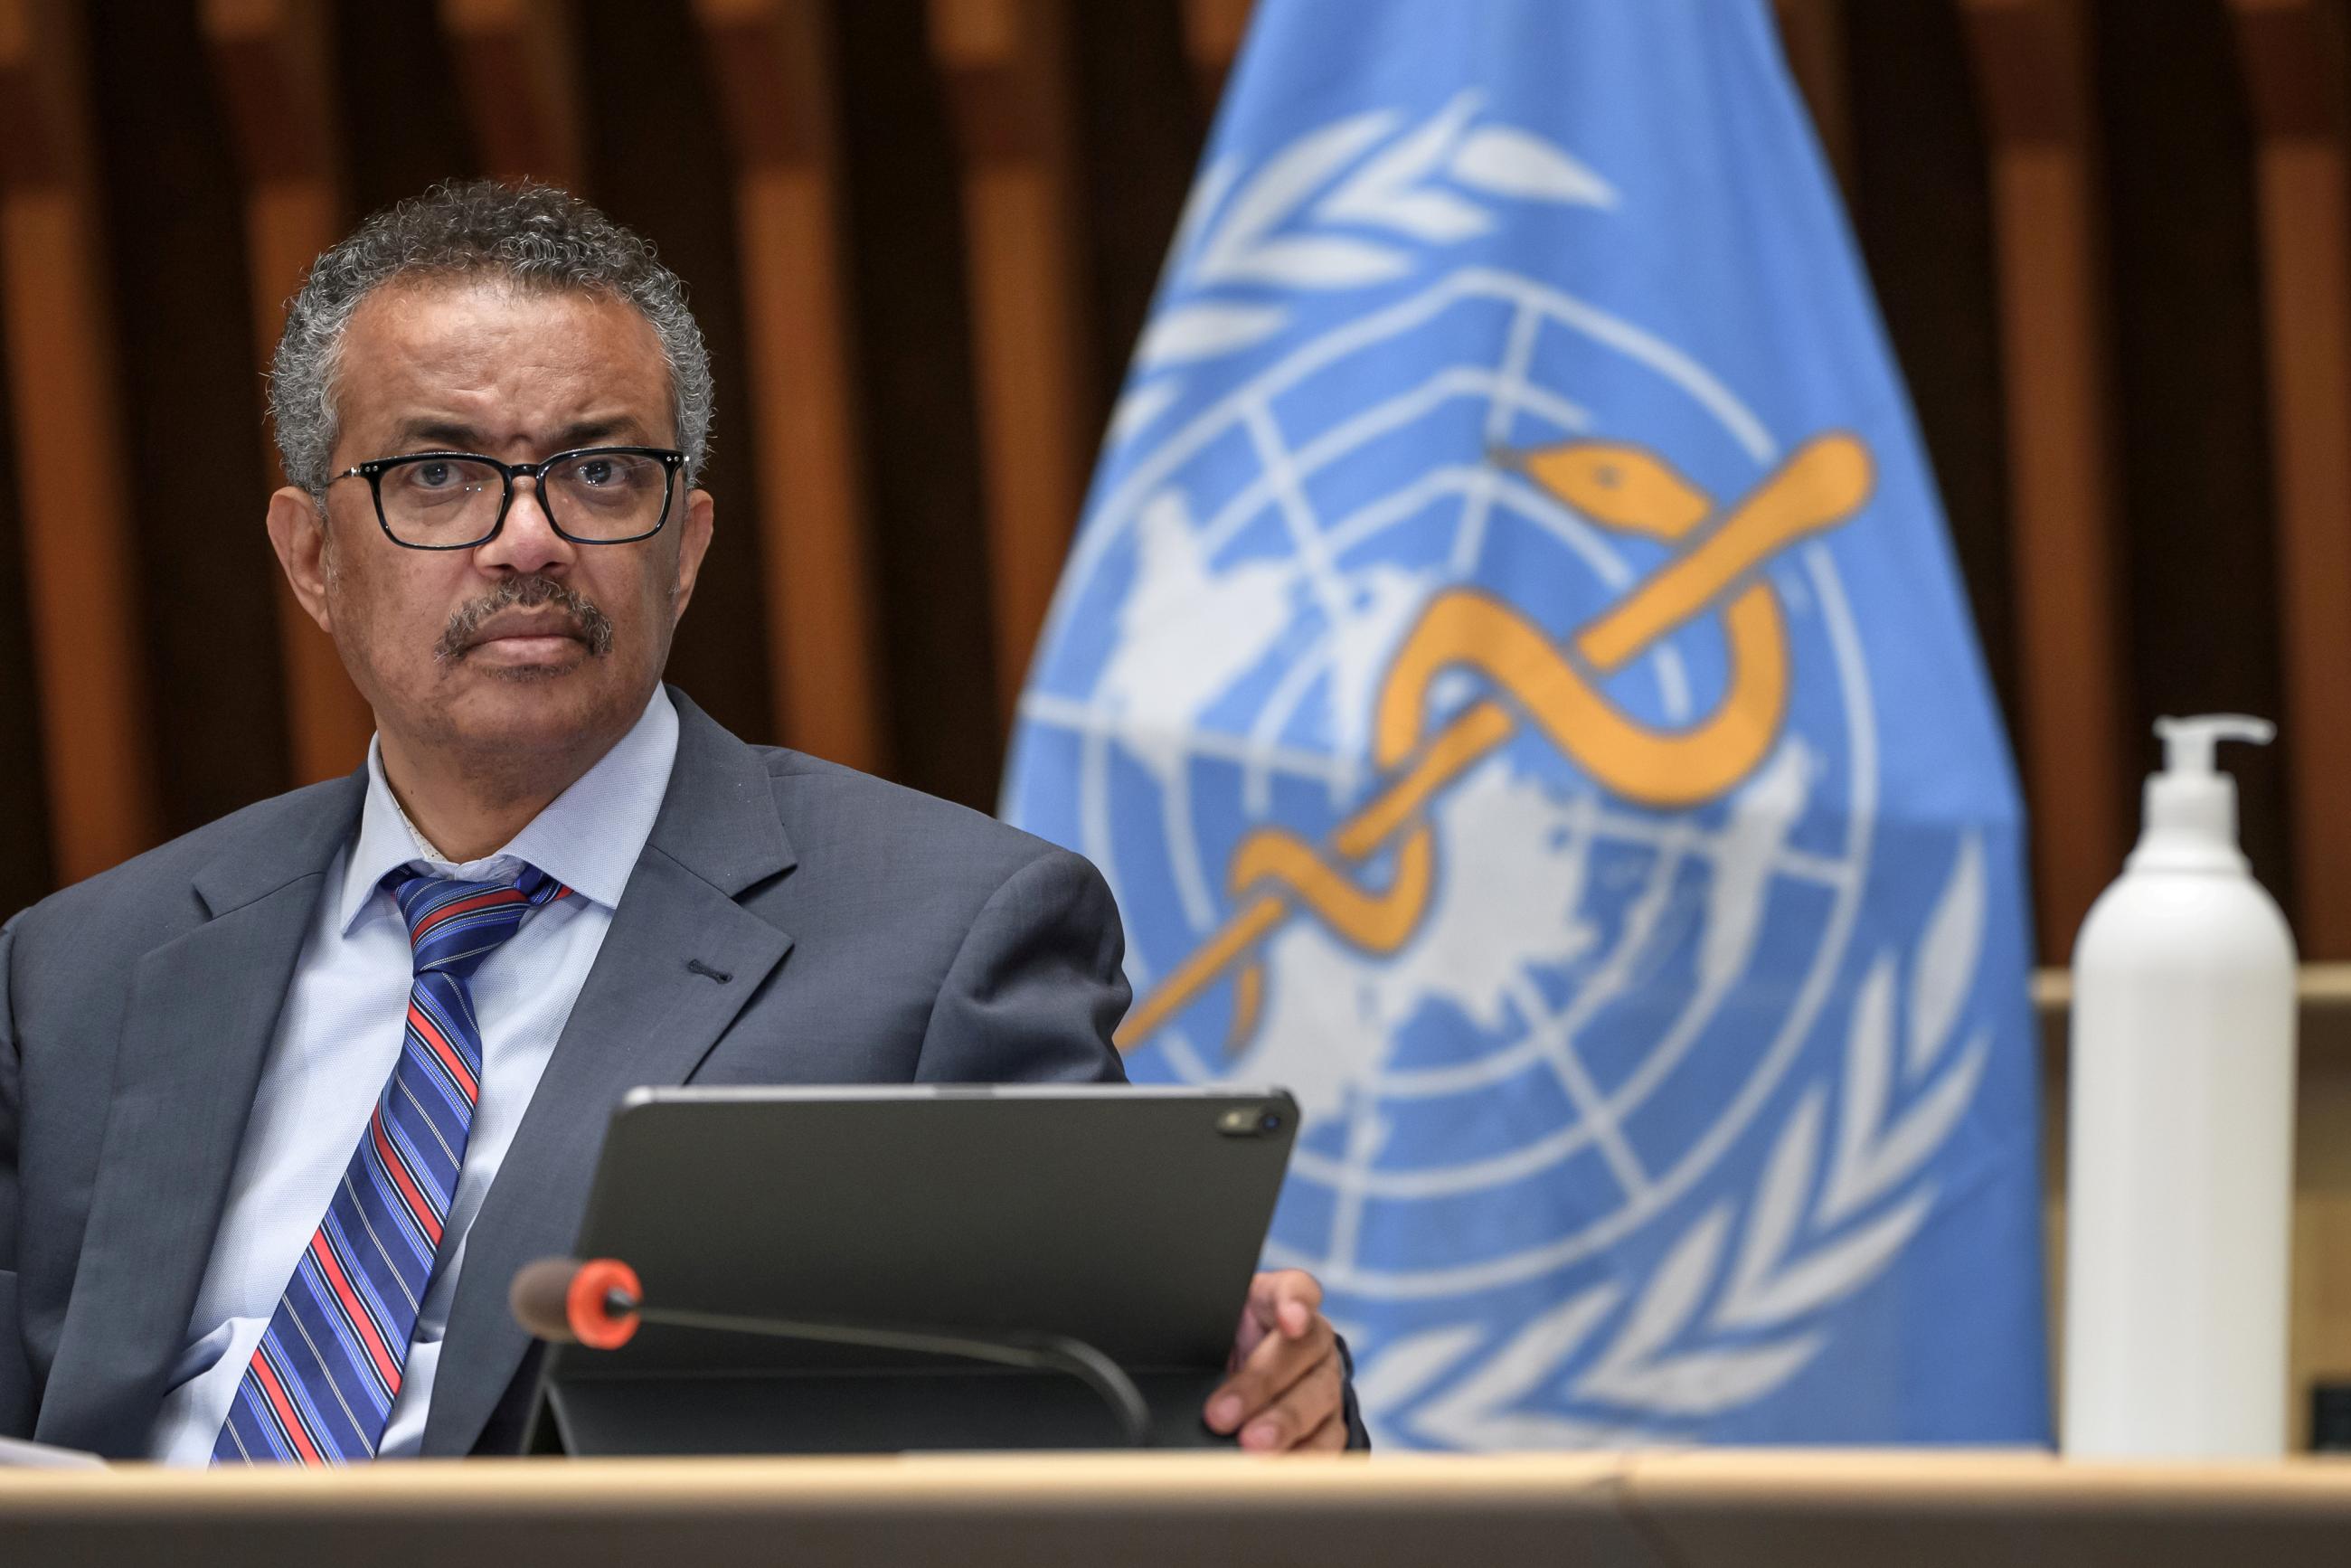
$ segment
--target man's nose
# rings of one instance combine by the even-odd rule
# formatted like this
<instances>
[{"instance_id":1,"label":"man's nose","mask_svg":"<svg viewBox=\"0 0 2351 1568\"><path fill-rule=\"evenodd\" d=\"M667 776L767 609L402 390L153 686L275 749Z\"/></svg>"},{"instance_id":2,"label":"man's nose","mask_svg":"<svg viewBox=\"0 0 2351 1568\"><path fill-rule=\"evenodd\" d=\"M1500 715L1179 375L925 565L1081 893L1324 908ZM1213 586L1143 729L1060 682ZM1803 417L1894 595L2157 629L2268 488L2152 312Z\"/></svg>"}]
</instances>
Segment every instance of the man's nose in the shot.
<instances>
[{"instance_id":1,"label":"man's nose","mask_svg":"<svg viewBox=\"0 0 2351 1568\"><path fill-rule=\"evenodd\" d=\"M476 565L486 570L504 569L523 576L568 567L576 554L575 547L555 531L548 513L538 479L517 477L502 527L496 537L476 549Z\"/></svg>"}]
</instances>

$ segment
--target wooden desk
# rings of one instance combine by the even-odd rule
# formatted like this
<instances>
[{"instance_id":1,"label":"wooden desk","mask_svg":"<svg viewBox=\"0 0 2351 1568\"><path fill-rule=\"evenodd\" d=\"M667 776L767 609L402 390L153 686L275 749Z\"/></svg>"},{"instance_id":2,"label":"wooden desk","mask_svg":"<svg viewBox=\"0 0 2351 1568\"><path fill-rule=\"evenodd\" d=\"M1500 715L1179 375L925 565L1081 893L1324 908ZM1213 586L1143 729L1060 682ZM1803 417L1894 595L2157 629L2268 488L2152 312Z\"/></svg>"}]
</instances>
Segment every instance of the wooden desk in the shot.
<instances>
[{"instance_id":1,"label":"wooden desk","mask_svg":"<svg viewBox=\"0 0 2351 1568\"><path fill-rule=\"evenodd\" d=\"M9 1564L331 1564L447 1568L641 1563L692 1568L737 1563L981 1567L1028 1563L1141 1568L1162 1564L1438 1564L1479 1568L1556 1563L1604 1568L1778 1568L2111 1565L2133 1568L2342 1568L2351 1562L2351 1464L2310 1459L2273 1467L2072 1467L2041 1456L1711 1452L1668 1454L1267 1460L1198 1455L626 1462L502 1461L394 1464L341 1473L0 1472L0 1561Z\"/></svg>"}]
</instances>

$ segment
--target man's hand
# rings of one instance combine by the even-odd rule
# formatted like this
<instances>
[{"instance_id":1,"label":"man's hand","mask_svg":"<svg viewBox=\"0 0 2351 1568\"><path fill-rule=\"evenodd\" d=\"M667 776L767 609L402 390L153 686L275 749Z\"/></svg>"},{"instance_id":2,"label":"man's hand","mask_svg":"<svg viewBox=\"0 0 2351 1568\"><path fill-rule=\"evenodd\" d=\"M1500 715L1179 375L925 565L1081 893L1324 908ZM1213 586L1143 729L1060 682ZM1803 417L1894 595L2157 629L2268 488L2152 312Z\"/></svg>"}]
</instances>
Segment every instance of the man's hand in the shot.
<instances>
[{"instance_id":1,"label":"man's hand","mask_svg":"<svg viewBox=\"0 0 2351 1568\"><path fill-rule=\"evenodd\" d=\"M1349 1435L1343 1411L1344 1379L1335 1333L1319 1310L1322 1294L1315 1279L1301 1270L1259 1272L1253 1280L1228 1364L1228 1377L1210 1397L1204 1412L1209 1428L1223 1435L1238 1431L1242 1448L1260 1452L1343 1449Z\"/></svg>"}]
</instances>

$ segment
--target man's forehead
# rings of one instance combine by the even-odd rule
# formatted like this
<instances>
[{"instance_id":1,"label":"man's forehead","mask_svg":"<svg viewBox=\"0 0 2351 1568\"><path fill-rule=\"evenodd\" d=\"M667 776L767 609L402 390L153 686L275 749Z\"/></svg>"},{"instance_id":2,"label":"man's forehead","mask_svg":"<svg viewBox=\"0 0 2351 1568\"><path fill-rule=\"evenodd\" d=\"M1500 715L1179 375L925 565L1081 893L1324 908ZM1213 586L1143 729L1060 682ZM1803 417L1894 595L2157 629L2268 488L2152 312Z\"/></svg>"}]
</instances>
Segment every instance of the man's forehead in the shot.
<instances>
[{"instance_id":1,"label":"man's forehead","mask_svg":"<svg viewBox=\"0 0 2351 1568\"><path fill-rule=\"evenodd\" d=\"M660 362L662 346L650 322L629 301L602 291L534 287L501 275L424 276L397 277L371 291L356 307L344 334L344 359L358 351L388 350L437 360L491 356L520 338L545 339L536 346L544 356L569 348L588 358Z\"/></svg>"},{"instance_id":2,"label":"man's forehead","mask_svg":"<svg viewBox=\"0 0 2351 1568\"><path fill-rule=\"evenodd\" d=\"M667 368L652 326L630 303L604 293L529 287L501 277L425 278L389 282L360 303L346 329L336 380L337 401L347 429L355 423L375 427L375 434L406 440L468 434L479 442L579 434L583 439L667 440L671 423Z\"/></svg>"}]
</instances>

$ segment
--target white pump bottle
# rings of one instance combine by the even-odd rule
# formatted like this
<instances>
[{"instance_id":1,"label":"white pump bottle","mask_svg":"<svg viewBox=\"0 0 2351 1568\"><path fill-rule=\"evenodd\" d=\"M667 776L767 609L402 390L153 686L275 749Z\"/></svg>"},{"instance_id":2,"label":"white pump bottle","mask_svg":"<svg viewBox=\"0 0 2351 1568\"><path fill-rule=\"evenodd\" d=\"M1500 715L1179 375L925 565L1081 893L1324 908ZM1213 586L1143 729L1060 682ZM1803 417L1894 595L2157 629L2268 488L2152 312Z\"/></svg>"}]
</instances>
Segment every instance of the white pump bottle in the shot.
<instances>
[{"instance_id":1,"label":"white pump bottle","mask_svg":"<svg viewBox=\"0 0 2351 1568\"><path fill-rule=\"evenodd\" d=\"M2216 716L2158 721L2167 766L2145 784L2143 832L2119 879L2095 904L2074 945L2072 1021L2062 1447L2069 1456L2278 1457L2286 1435L2287 1329L2295 1038L2295 948L2285 921L2238 849L2235 781L2213 767L2219 739L2268 742L2273 727L2257 718Z\"/></svg>"}]
</instances>

